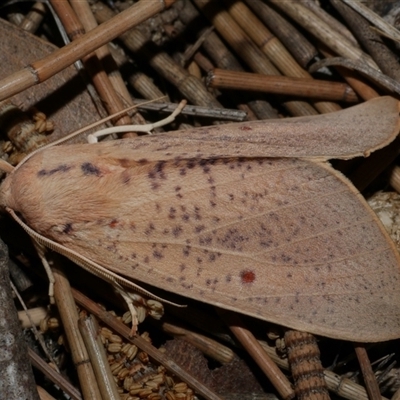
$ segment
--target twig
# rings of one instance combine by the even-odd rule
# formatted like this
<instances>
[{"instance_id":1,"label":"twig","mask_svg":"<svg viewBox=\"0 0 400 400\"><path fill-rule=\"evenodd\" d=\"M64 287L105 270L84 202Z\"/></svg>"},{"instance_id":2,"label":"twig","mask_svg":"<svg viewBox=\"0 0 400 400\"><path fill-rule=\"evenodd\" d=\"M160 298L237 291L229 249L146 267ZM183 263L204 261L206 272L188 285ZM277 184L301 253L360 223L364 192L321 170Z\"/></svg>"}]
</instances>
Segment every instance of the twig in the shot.
<instances>
[{"instance_id":1,"label":"twig","mask_svg":"<svg viewBox=\"0 0 400 400\"><path fill-rule=\"evenodd\" d=\"M380 400L381 398L380 390L373 371L365 348L365 344L355 343L354 346L355 350L361 369L368 394L370 400Z\"/></svg>"},{"instance_id":2,"label":"twig","mask_svg":"<svg viewBox=\"0 0 400 400\"><path fill-rule=\"evenodd\" d=\"M28 354L32 365L40 371L49 379L58 386L68 395L74 400L82 400L82 397L78 390L58 372L56 371L39 356L32 349L28 348Z\"/></svg>"},{"instance_id":3,"label":"twig","mask_svg":"<svg viewBox=\"0 0 400 400\"><path fill-rule=\"evenodd\" d=\"M310 72L314 72L323 67L332 66L340 66L348 68L360 72L367 77L390 91L395 93L400 94L400 85L398 82L374 69L362 62L354 60L347 59L340 57L333 57L335 58L324 59L315 63L309 68Z\"/></svg>"},{"instance_id":4,"label":"twig","mask_svg":"<svg viewBox=\"0 0 400 400\"><path fill-rule=\"evenodd\" d=\"M180 113L184 115L189 115L197 117L204 117L221 120L239 121L244 121L246 118L246 114L244 111L232 109L226 109L214 108L190 105L186 105ZM165 103L160 102L154 103L148 103L141 99L133 99L135 105L136 104L138 109L149 110L168 113L172 113L176 108L178 104L172 103Z\"/></svg>"},{"instance_id":5,"label":"twig","mask_svg":"<svg viewBox=\"0 0 400 400\"><path fill-rule=\"evenodd\" d=\"M319 80L315 80L304 78L296 78L285 76L271 76L242 72L215 69L208 74L207 83L210 87L217 88L225 88L239 90L246 90L276 94L297 96L302 97L335 101L354 102L358 102L358 97L350 87L344 83Z\"/></svg>"}]
</instances>

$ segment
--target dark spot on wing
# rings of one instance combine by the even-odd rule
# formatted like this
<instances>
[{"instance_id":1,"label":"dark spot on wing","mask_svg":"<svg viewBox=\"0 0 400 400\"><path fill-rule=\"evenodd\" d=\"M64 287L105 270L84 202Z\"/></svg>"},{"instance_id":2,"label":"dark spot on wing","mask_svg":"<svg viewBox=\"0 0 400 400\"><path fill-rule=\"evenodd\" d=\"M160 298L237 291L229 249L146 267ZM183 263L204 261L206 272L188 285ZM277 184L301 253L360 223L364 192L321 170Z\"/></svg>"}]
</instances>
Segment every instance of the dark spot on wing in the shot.
<instances>
[{"instance_id":1,"label":"dark spot on wing","mask_svg":"<svg viewBox=\"0 0 400 400\"><path fill-rule=\"evenodd\" d=\"M199 233L205 229L205 225L199 225L195 227L195 233Z\"/></svg>"},{"instance_id":2,"label":"dark spot on wing","mask_svg":"<svg viewBox=\"0 0 400 400\"><path fill-rule=\"evenodd\" d=\"M153 257L159 260L159 259L163 258L163 254L159 251L158 250L154 250L153 253Z\"/></svg>"},{"instance_id":3,"label":"dark spot on wing","mask_svg":"<svg viewBox=\"0 0 400 400\"><path fill-rule=\"evenodd\" d=\"M148 176L151 179L166 179L166 176L164 171L164 167L166 163L165 161L158 161L153 168L149 171Z\"/></svg>"},{"instance_id":4,"label":"dark spot on wing","mask_svg":"<svg viewBox=\"0 0 400 400\"><path fill-rule=\"evenodd\" d=\"M192 169L196 166L196 160L192 159L188 160L186 164L187 168Z\"/></svg>"},{"instance_id":5,"label":"dark spot on wing","mask_svg":"<svg viewBox=\"0 0 400 400\"><path fill-rule=\"evenodd\" d=\"M73 168L72 167L65 164L62 164L50 170L43 169L38 171L37 176L41 177L42 176L47 176L52 175L59 172L66 172Z\"/></svg>"},{"instance_id":6,"label":"dark spot on wing","mask_svg":"<svg viewBox=\"0 0 400 400\"><path fill-rule=\"evenodd\" d=\"M92 164L93 163L86 162L81 165L81 169L84 175L88 175L101 176L101 172L99 168Z\"/></svg>"},{"instance_id":7,"label":"dark spot on wing","mask_svg":"<svg viewBox=\"0 0 400 400\"><path fill-rule=\"evenodd\" d=\"M72 224L73 223L66 223L64 226L63 230L61 231L65 234L68 234L72 232L73 231Z\"/></svg>"},{"instance_id":8,"label":"dark spot on wing","mask_svg":"<svg viewBox=\"0 0 400 400\"><path fill-rule=\"evenodd\" d=\"M177 225L176 226L172 228L172 233L174 237L178 237L182 232L183 230L181 226Z\"/></svg>"}]
</instances>

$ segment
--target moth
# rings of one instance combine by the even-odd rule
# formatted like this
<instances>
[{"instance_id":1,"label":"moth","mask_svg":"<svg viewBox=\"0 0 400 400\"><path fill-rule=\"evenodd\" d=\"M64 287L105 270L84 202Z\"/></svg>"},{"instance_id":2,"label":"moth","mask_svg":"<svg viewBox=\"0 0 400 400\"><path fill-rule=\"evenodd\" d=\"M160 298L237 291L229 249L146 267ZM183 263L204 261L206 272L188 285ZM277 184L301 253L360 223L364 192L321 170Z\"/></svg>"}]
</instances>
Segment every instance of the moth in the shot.
<instances>
[{"instance_id":1,"label":"moth","mask_svg":"<svg viewBox=\"0 0 400 400\"><path fill-rule=\"evenodd\" d=\"M318 116L238 123L90 144L66 145L47 148L28 157L9 173L0 188L0 205L23 222L25 229L39 241L99 275L112 273L119 285L129 285L129 281L141 282L217 306L295 329L333 338L364 342L383 341L400 337L400 258L392 242L362 196L346 178L327 163L330 158L344 159L363 156L390 143L399 131L399 102L391 97L382 97L339 112Z\"/></svg>"}]
</instances>

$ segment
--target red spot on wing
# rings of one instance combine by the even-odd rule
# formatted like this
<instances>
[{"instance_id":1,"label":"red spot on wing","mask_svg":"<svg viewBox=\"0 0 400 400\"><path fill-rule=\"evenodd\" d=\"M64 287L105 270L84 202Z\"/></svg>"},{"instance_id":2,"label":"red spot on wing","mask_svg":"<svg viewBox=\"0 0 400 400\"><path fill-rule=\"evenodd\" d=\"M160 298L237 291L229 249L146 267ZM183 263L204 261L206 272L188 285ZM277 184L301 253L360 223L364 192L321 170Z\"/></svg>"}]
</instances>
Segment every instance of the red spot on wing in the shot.
<instances>
[{"instance_id":1,"label":"red spot on wing","mask_svg":"<svg viewBox=\"0 0 400 400\"><path fill-rule=\"evenodd\" d=\"M254 272L250 270L243 270L240 275L242 283L245 284L253 283L255 280L256 276Z\"/></svg>"}]
</instances>

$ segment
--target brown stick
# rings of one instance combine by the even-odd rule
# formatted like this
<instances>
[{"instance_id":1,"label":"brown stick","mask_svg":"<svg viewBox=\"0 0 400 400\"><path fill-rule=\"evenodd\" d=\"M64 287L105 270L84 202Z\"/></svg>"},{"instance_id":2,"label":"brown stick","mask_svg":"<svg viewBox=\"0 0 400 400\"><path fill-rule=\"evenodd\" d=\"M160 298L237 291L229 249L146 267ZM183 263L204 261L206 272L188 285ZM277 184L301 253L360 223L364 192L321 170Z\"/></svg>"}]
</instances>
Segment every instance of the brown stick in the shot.
<instances>
[{"instance_id":1,"label":"brown stick","mask_svg":"<svg viewBox=\"0 0 400 400\"><path fill-rule=\"evenodd\" d=\"M370 400L381 400L381 396L378 384L370 363L367 352L366 353L365 345L360 343L355 343L354 346L357 357L363 374L364 380L369 397Z\"/></svg>"},{"instance_id":2,"label":"brown stick","mask_svg":"<svg viewBox=\"0 0 400 400\"><path fill-rule=\"evenodd\" d=\"M48 365L40 356L35 353L32 349L28 348L28 354L31 362L33 366L43 373L44 375L58 386L68 395L74 400L82 400L82 397L78 390L58 372Z\"/></svg>"},{"instance_id":3,"label":"brown stick","mask_svg":"<svg viewBox=\"0 0 400 400\"><path fill-rule=\"evenodd\" d=\"M159 0L157 1L141 1L136 3L132 6L112 19L103 24L72 43L56 51L43 59L36 62L0 81L0 100L5 99L47 79L65 68L92 51L114 39L132 27L144 21L153 15L163 10L171 5L175 0Z\"/></svg>"},{"instance_id":4,"label":"brown stick","mask_svg":"<svg viewBox=\"0 0 400 400\"><path fill-rule=\"evenodd\" d=\"M284 76L269 76L265 75L233 71L229 71L220 69L214 69L208 76L207 82L209 86L216 88L220 88L242 90L247 90L270 93L314 98L334 101L357 102L358 98L352 89L347 85L343 83L309 79L295 78Z\"/></svg>"},{"instance_id":5,"label":"brown stick","mask_svg":"<svg viewBox=\"0 0 400 400\"><path fill-rule=\"evenodd\" d=\"M163 331L176 338L181 338L190 343L201 351L206 355L222 364L227 364L233 361L234 357L234 352L228 347L204 335L181 326L181 324L177 324L173 322L163 322L159 325Z\"/></svg>"},{"instance_id":6,"label":"brown stick","mask_svg":"<svg viewBox=\"0 0 400 400\"><path fill-rule=\"evenodd\" d=\"M318 4L313 0L300 0L298 1L308 8L315 14L323 21L333 28L334 30L338 32L345 37L356 46L359 47L359 45L357 41L348 28L326 11Z\"/></svg>"}]
</instances>

